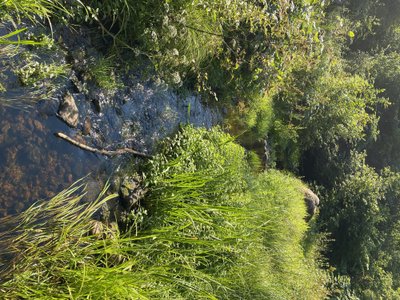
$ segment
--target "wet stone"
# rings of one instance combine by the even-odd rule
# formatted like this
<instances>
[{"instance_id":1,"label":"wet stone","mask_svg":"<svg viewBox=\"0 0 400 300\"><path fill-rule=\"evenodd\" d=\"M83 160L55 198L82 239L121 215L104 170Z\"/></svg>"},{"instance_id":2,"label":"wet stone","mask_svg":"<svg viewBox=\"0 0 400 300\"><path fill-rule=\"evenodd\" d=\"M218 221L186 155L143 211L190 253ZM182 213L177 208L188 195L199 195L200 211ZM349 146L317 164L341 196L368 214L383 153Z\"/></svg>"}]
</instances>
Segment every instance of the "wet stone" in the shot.
<instances>
[{"instance_id":1,"label":"wet stone","mask_svg":"<svg viewBox=\"0 0 400 300\"><path fill-rule=\"evenodd\" d=\"M92 125L91 121L89 117L86 117L84 121L83 127L82 131L83 135L89 135L91 130Z\"/></svg>"},{"instance_id":2,"label":"wet stone","mask_svg":"<svg viewBox=\"0 0 400 300\"><path fill-rule=\"evenodd\" d=\"M306 221L310 220L315 213L317 212L317 208L319 205L320 204L320 200L318 196L311 190L307 188L304 188L303 190L304 196L304 200L306 204L307 210L307 216Z\"/></svg>"},{"instance_id":3,"label":"wet stone","mask_svg":"<svg viewBox=\"0 0 400 300\"><path fill-rule=\"evenodd\" d=\"M84 199L84 201L90 202L97 198L100 193L102 190L103 186L101 181L93 178L89 178L86 183L86 189L85 187L86 193ZM67 179L70 177L68 174Z\"/></svg>"},{"instance_id":4,"label":"wet stone","mask_svg":"<svg viewBox=\"0 0 400 300\"><path fill-rule=\"evenodd\" d=\"M75 73L76 72L72 72L71 76L70 74L70 79L72 83L78 92L82 93L86 93L87 92L87 88L83 82L79 80L79 79Z\"/></svg>"},{"instance_id":5,"label":"wet stone","mask_svg":"<svg viewBox=\"0 0 400 300\"><path fill-rule=\"evenodd\" d=\"M78 125L79 115L78 109L76 105L74 97L69 93L67 92L63 97L58 111L59 115L68 125L72 127L76 127Z\"/></svg>"},{"instance_id":6,"label":"wet stone","mask_svg":"<svg viewBox=\"0 0 400 300\"><path fill-rule=\"evenodd\" d=\"M119 190L121 183L121 177L117 176L113 176L110 182L110 191L114 193L117 193Z\"/></svg>"}]
</instances>

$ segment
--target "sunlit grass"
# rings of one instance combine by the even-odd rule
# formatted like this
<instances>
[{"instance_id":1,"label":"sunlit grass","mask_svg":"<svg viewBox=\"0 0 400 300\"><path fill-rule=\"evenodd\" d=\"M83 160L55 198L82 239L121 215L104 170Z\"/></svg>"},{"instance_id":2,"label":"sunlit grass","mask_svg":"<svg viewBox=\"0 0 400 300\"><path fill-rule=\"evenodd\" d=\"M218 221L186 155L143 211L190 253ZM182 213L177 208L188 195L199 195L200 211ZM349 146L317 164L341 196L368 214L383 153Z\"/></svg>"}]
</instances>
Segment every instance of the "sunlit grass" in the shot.
<instances>
[{"instance_id":1,"label":"sunlit grass","mask_svg":"<svg viewBox=\"0 0 400 300\"><path fill-rule=\"evenodd\" d=\"M122 84L117 82L115 72L115 64L112 56L110 57L102 57L99 59L95 60L89 71L92 76L94 80L98 85L99 87L104 88L109 90L113 90L119 87L123 86Z\"/></svg>"},{"instance_id":2,"label":"sunlit grass","mask_svg":"<svg viewBox=\"0 0 400 300\"><path fill-rule=\"evenodd\" d=\"M62 1L38 0L5 0L0 2L0 18L4 23L8 22L10 27L13 26L9 33L4 34L0 36L0 58L6 61L18 54L31 51L26 46L49 46L53 44L50 38L39 40L23 37L27 30L26 27L18 29L20 23L24 22L24 26L48 23L47 24L50 28L52 27L50 19L55 15L68 15L69 13L62 4ZM53 64L48 65L37 63L36 65L28 64L20 69L14 70L23 85L33 85L36 89L28 88L21 88L9 90L5 82L0 82L0 105L19 109L30 110L38 100L50 98L52 93L57 87L52 83L44 85L40 84L36 85L37 81L41 81L47 78L53 78L59 75L66 74L65 65L60 66ZM10 66L3 66L0 71L4 72L6 68L10 68ZM2 77L3 81L8 79Z\"/></svg>"},{"instance_id":3,"label":"sunlit grass","mask_svg":"<svg viewBox=\"0 0 400 300\"><path fill-rule=\"evenodd\" d=\"M0 45L44 45L44 43L31 40L21 39L19 35L19 34L25 31L26 31L26 27L21 29L15 30L7 34L0 36ZM3 53L7 51L7 48L2 47L4 48L0 49L0 53ZM13 38L17 38L14 41Z\"/></svg>"},{"instance_id":4,"label":"sunlit grass","mask_svg":"<svg viewBox=\"0 0 400 300\"><path fill-rule=\"evenodd\" d=\"M0 2L0 10L4 12L8 12L19 21L23 18L26 18L35 23L44 19L50 20L50 18L53 14L62 12L69 14L62 4L62 1L58 0L54 1L50 0L4 0Z\"/></svg>"},{"instance_id":5,"label":"sunlit grass","mask_svg":"<svg viewBox=\"0 0 400 300\"><path fill-rule=\"evenodd\" d=\"M148 180L150 191L145 200L148 216L127 230L119 230L114 226L103 224L103 232L96 234L90 234L93 227L92 217L101 205L116 195L106 196L105 189L95 202L82 202L81 184L77 183L47 202L39 202L15 219L10 218L0 223L9 228L14 223L14 229L4 232L0 239L1 268L0 273L0 297L7 299L201 299L321 299L325 294L323 273L313 258L305 255L301 242L308 227L304 221L305 207L299 187L302 183L288 175L273 171L256 176L249 186L238 185L235 190L230 187L233 171L241 172L246 171L224 161L217 152L242 151L225 135L217 131L208 135L218 147L193 169L178 164L189 159L183 152L175 156L165 153L153 159L164 162L153 161L146 174L158 180ZM183 129L182 135L192 132L190 147L208 136L204 130L198 136L189 129ZM172 143L172 149L178 150L185 142L175 138L163 146ZM159 163L170 167L159 173ZM221 167L210 172L219 162Z\"/></svg>"}]
</instances>

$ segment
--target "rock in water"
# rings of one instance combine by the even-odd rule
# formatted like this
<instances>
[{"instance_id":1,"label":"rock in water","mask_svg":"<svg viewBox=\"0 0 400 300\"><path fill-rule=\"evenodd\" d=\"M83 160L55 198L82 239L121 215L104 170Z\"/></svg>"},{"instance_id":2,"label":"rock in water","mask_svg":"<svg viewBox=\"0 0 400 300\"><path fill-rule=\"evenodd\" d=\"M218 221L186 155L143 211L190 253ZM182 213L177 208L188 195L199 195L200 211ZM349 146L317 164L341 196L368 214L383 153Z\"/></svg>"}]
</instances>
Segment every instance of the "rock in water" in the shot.
<instances>
[{"instance_id":1,"label":"rock in water","mask_svg":"<svg viewBox=\"0 0 400 300\"><path fill-rule=\"evenodd\" d=\"M91 121L89 117L87 116L84 121L83 125L83 129L82 131L83 135L89 135L91 130Z\"/></svg>"},{"instance_id":2,"label":"rock in water","mask_svg":"<svg viewBox=\"0 0 400 300\"><path fill-rule=\"evenodd\" d=\"M58 112L60 117L60 118L64 120L68 125L72 127L76 127L78 125L79 113L78 109L76 105L74 97L68 92L63 96Z\"/></svg>"},{"instance_id":3,"label":"rock in water","mask_svg":"<svg viewBox=\"0 0 400 300\"><path fill-rule=\"evenodd\" d=\"M305 204L306 202L307 212L308 215L306 219L308 222L316 212L317 210L317 208L320 202L319 197L312 191L308 188L303 188L304 198Z\"/></svg>"}]
</instances>

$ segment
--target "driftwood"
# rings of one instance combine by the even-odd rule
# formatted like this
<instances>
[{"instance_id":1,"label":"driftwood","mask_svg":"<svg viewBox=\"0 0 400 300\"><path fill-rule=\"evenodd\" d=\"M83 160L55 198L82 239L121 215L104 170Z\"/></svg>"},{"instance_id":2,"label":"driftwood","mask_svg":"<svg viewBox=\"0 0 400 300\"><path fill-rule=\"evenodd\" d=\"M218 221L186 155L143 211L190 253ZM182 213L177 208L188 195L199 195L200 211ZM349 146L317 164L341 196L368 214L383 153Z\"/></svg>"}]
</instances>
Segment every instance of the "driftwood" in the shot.
<instances>
[{"instance_id":1,"label":"driftwood","mask_svg":"<svg viewBox=\"0 0 400 300\"><path fill-rule=\"evenodd\" d=\"M107 156L113 156L125 154L132 154L141 157L146 158L150 158L153 156L140 152L136 151L130 148L122 148L114 150L99 149L88 146L79 142L60 132L57 132L55 135L60 138L72 144L73 145L90 152L96 153Z\"/></svg>"}]
</instances>

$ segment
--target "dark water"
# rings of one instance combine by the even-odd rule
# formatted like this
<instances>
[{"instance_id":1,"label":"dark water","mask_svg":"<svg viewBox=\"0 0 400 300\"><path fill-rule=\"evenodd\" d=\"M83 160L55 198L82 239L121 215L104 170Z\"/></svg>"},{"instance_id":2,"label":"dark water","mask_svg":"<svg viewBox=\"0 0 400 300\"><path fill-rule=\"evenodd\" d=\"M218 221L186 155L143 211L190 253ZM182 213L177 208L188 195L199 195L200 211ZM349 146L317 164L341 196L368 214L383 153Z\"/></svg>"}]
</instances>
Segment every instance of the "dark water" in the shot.
<instances>
[{"instance_id":1,"label":"dark water","mask_svg":"<svg viewBox=\"0 0 400 300\"><path fill-rule=\"evenodd\" d=\"M80 111L80 122L77 129L70 128L56 116L58 100L44 100L27 110L23 110L0 106L0 216L21 212L36 200L50 198L75 181L91 173L92 178L105 178L115 164L124 163L122 158L110 159L84 151L56 137L54 132L63 132L86 144L101 148L131 147L143 152L152 153L158 140L175 131L180 124L189 122L197 126L210 127L220 121L220 115L203 106L198 97L188 97L181 99L171 92L157 88L151 84L144 85L137 83L102 102L102 108L100 113L83 94L78 93L74 94ZM82 132L84 122L90 122L90 130L85 136Z\"/></svg>"},{"instance_id":2,"label":"dark water","mask_svg":"<svg viewBox=\"0 0 400 300\"><path fill-rule=\"evenodd\" d=\"M0 216L20 212L34 201L51 197L78 179L89 173L99 169L101 159L90 153L84 152L56 138L53 133L57 131L68 131L65 125L54 116L47 116L36 111L26 112L8 108L0 108Z\"/></svg>"}]
</instances>

